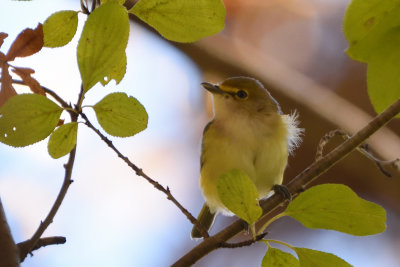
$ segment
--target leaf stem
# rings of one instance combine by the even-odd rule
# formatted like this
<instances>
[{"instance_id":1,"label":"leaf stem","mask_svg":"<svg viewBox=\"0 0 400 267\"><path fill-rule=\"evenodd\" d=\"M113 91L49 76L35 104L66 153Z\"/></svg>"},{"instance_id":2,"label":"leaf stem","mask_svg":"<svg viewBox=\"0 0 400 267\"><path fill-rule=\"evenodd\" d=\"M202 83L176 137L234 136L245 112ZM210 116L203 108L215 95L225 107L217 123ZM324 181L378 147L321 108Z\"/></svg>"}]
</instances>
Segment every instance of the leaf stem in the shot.
<instances>
[{"instance_id":1,"label":"leaf stem","mask_svg":"<svg viewBox=\"0 0 400 267\"><path fill-rule=\"evenodd\" d=\"M287 247L293 250L294 250L294 247L289 244L279 240L267 239L269 240L265 240L265 242L270 243L270 242L279 244Z\"/></svg>"},{"instance_id":2,"label":"leaf stem","mask_svg":"<svg viewBox=\"0 0 400 267\"><path fill-rule=\"evenodd\" d=\"M257 235L261 234L271 223L285 216L287 216L287 213L285 212L281 212L283 213L278 214L270 219L258 230Z\"/></svg>"},{"instance_id":3,"label":"leaf stem","mask_svg":"<svg viewBox=\"0 0 400 267\"><path fill-rule=\"evenodd\" d=\"M48 88L41 85L41 87L45 92L53 97L64 109L71 108L71 106L67 103L56 93L52 90ZM11 81L15 84L17 84L27 86L22 80L18 80L14 79Z\"/></svg>"}]
</instances>

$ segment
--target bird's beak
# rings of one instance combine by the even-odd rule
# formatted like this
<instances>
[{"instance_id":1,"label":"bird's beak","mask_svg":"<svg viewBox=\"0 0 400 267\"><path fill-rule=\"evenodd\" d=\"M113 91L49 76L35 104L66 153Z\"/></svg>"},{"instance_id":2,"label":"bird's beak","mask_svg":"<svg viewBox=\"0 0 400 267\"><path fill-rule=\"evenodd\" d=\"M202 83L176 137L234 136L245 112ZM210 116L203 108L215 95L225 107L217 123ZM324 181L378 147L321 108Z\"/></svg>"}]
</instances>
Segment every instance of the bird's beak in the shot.
<instances>
[{"instance_id":1,"label":"bird's beak","mask_svg":"<svg viewBox=\"0 0 400 267\"><path fill-rule=\"evenodd\" d=\"M214 93L219 94L225 94L226 92L220 89L221 88L217 85L212 84L207 82L204 82L200 84L205 88L205 89L214 94Z\"/></svg>"}]
</instances>

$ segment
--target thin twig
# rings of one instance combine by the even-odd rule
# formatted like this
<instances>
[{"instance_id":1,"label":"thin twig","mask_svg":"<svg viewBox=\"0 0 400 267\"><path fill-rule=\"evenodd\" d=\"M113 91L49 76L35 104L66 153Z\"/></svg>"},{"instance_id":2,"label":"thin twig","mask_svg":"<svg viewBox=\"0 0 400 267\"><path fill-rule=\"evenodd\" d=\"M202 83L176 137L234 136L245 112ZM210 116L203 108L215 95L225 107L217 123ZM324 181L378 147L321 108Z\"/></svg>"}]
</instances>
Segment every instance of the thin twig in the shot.
<instances>
[{"instance_id":1,"label":"thin twig","mask_svg":"<svg viewBox=\"0 0 400 267\"><path fill-rule=\"evenodd\" d=\"M75 158L76 151L76 147L70 152L68 162L64 165L65 169L65 175L63 183L55 201L48 214L44 220L40 224L38 228L31 238L27 241L29 245L27 250L21 253L21 263L26 258L27 254L31 252L34 248L42 235L47 228L52 222L58 210L62 203L70 185L72 182L71 175L72 177L72 170Z\"/></svg>"},{"instance_id":2,"label":"thin twig","mask_svg":"<svg viewBox=\"0 0 400 267\"><path fill-rule=\"evenodd\" d=\"M355 149L374 133L397 115L400 111L400 98L393 103L393 104L367 124L365 127L322 158L312 164L287 184L288 189L292 196L296 196L305 189L304 188L337 163ZM209 253L218 248L218 244L228 240L243 230L242 220L236 220L236 221L218 233L206 239L178 260L172 266L177 267L184 266L182 267L190 266ZM284 197L278 194L275 194L269 198L261 201L260 204L263 210L263 216L260 218L263 219L278 207L285 201Z\"/></svg>"},{"instance_id":3,"label":"thin twig","mask_svg":"<svg viewBox=\"0 0 400 267\"><path fill-rule=\"evenodd\" d=\"M51 237L40 238L34 247L29 252L30 246L30 240L24 241L17 244L18 247L20 252L20 258L29 253L42 247L44 247L50 245L54 245L65 244L66 240L66 238L61 236L53 236Z\"/></svg>"},{"instance_id":4,"label":"thin twig","mask_svg":"<svg viewBox=\"0 0 400 267\"><path fill-rule=\"evenodd\" d=\"M181 205L177 199L173 196L169 188L170 187L164 187L159 183L151 178L143 172L143 170L130 161L128 157L124 156L114 145L111 140L110 140L104 135L95 127L94 127L85 114L81 112L80 114L83 119L85 124L99 136L118 156L120 158L133 170L134 170L137 175L144 178L158 190L164 193L170 201L172 201L181 211L185 215L189 221L199 229L203 237L208 238L209 236L208 232L207 232L202 224L198 222L194 216L185 208Z\"/></svg>"},{"instance_id":5,"label":"thin twig","mask_svg":"<svg viewBox=\"0 0 400 267\"><path fill-rule=\"evenodd\" d=\"M27 255L33 251L41 237L44 232L53 221L55 216L59 209L63 201L68 190L70 185L74 181L71 179L72 175L72 171L75 160L76 150L76 144L69 154L68 162L64 165L65 173L63 183L57 196L55 201L52 206L48 214L44 220L40 224L38 228L31 238L26 241L28 250L20 252L21 258L21 262L23 262ZM71 111L69 112L72 122L77 122L78 116L77 111L73 112ZM65 101L60 98L60 103L64 102L66 105ZM49 92L54 92L48 89L47 89ZM54 95L58 95L54 93Z\"/></svg>"},{"instance_id":6,"label":"thin twig","mask_svg":"<svg viewBox=\"0 0 400 267\"><path fill-rule=\"evenodd\" d=\"M238 248L242 247L249 246L259 241L264 238L267 234L267 233L268 232L257 235L254 239L251 239L244 241L236 243L233 243L221 242L219 245L220 248Z\"/></svg>"},{"instance_id":7,"label":"thin twig","mask_svg":"<svg viewBox=\"0 0 400 267\"><path fill-rule=\"evenodd\" d=\"M400 159L398 158L394 160L387 161L379 159L373 155L371 151L369 151L369 147L368 144L364 143L357 147L357 150L366 157L371 160L374 161L379 169L384 175L388 177L392 177L392 174L386 170L383 166L386 165L392 166L394 169L398 170L398 166L397 165ZM352 138L347 134L347 133L342 130L338 129L331 131L328 133L322 138L321 139L317 149L316 155L316 159L317 161L323 157L323 150L324 148L331 139L336 136L340 136L345 140Z\"/></svg>"},{"instance_id":8,"label":"thin twig","mask_svg":"<svg viewBox=\"0 0 400 267\"><path fill-rule=\"evenodd\" d=\"M71 108L71 106L67 103L56 93L52 90L48 88L41 85L41 87L46 93L50 95L64 108ZM17 84L27 86L22 80L18 80L14 79L11 81L15 84Z\"/></svg>"}]
</instances>

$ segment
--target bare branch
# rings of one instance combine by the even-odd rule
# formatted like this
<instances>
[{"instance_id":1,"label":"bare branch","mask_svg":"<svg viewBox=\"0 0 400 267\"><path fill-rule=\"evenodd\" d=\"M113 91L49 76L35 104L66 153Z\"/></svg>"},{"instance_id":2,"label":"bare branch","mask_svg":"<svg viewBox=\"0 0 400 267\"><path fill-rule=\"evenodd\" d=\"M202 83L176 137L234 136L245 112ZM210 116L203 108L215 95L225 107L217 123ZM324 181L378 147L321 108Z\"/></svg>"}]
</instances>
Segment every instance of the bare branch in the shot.
<instances>
[{"instance_id":1,"label":"bare branch","mask_svg":"<svg viewBox=\"0 0 400 267\"><path fill-rule=\"evenodd\" d=\"M398 158L394 160L387 161L379 159L373 155L373 154L370 150L369 152L369 148L368 144L365 143L358 145L357 150L369 159L375 162L380 171L386 176L388 177L392 177L392 174L386 170L385 171L384 165L389 166L398 171L398 167L397 165L400 160L399 158ZM350 137L347 133L342 130L338 129L331 131L324 136L320 141L316 154L316 159L317 161L323 157L323 150L324 148L331 139L336 136L340 136L345 140L350 139Z\"/></svg>"},{"instance_id":2,"label":"bare branch","mask_svg":"<svg viewBox=\"0 0 400 267\"><path fill-rule=\"evenodd\" d=\"M80 115L84 120L86 125L91 129L118 155L119 159L120 158L133 170L134 170L137 175L142 177L148 181L151 184L158 190L164 193L170 201L172 201L187 218L192 224L197 226L200 230L203 237L208 237L209 235L207 231L205 230L203 225L197 221L195 217L185 208L180 204L178 200L174 197L168 187L164 187L159 183L151 178L143 172L143 170L130 161L128 157L124 156L114 145L111 140L110 140L104 135L95 127L94 127L85 114L81 112Z\"/></svg>"},{"instance_id":3,"label":"bare branch","mask_svg":"<svg viewBox=\"0 0 400 267\"><path fill-rule=\"evenodd\" d=\"M27 250L20 253L20 257L21 257L20 261L23 262L27 255L29 253L33 250L39 241L42 235L47 228L52 222L62 203L68 190L70 185L74 181L71 179L72 175L72 170L74 165L76 152L76 145L69 154L69 158L67 162L64 166L65 170L64 180L56 199L51 208L48 214L44 220L40 224L38 228L31 238L24 242L27 242ZM72 122L77 122L78 116L77 111L73 112L69 112ZM62 102L66 102L60 98ZM51 90L47 89L48 90L52 92Z\"/></svg>"},{"instance_id":4,"label":"bare branch","mask_svg":"<svg viewBox=\"0 0 400 267\"><path fill-rule=\"evenodd\" d=\"M66 238L61 236L52 236L54 237L50 237L40 238L32 249L30 247L30 240L25 241L17 244L18 247L20 252L20 258L25 257L29 253L42 247L44 247L50 245L56 245L63 244L66 242Z\"/></svg>"}]
</instances>

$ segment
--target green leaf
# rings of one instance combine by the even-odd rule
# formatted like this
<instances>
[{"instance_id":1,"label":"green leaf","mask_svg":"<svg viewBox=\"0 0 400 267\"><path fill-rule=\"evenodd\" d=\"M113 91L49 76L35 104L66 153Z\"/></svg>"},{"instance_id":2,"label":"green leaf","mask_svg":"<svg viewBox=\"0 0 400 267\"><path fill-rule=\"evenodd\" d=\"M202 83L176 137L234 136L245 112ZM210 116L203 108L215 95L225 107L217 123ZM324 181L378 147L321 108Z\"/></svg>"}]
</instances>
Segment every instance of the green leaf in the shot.
<instances>
[{"instance_id":1,"label":"green leaf","mask_svg":"<svg viewBox=\"0 0 400 267\"><path fill-rule=\"evenodd\" d=\"M71 41L75 34L77 29L78 21L77 11L60 11L53 14L47 18L43 25L44 41L44 46L49 47L60 47L65 45Z\"/></svg>"},{"instance_id":2,"label":"green leaf","mask_svg":"<svg viewBox=\"0 0 400 267\"><path fill-rule=\"evenodd\" d=\"M289 204L285 214L290 216L299 221L305 226L309 228L328 229L339 231L350 234L360 236L376 234L384 231L386 226L386 212L382 207L372 202L367 201L359 197L347 186L340 184L325 184L312 187L301 194Z\"/></svg>"},{"instance_id":3,"label":"green leaf","mask_svg":"<svg viewBox=\"0 0 400 267\"><path fill-rule=\"evenodd\" d=\"M8 145L16 147L20 147L29 145L44 139L53 131L57 124L60 116L63 110L55 103L44 96L36 94L22 94L11 97L0 109L0 141Z\"/></svg>"},{"instance_id":4,"label":"green leaf","mask_svg":"<svg viewBox=\"0 0 400 267\"><path fill-rule=\"evenodd\" d=\"M398 15L400 6L400 0L389 0L385 1L377 0L353 0L349 5L344 16L343 27L344 34L349 44L348 54L353 58L362 61L367 62L374 53L375 48L386 42L388 40L384 40L388 34L393 35L391 31L396 29L400 24L400 19Z\"/></svg>"},{"instance_id":5,"label":"green leaf","mask_svg":"<svg viewBox=\"0 0 400 267\"><path fill-rule=\"evenodd\" d=\"M74 148L76 144L77 136L78 122L72 122L62 125L52 133L49 139L48 146L48 151L51 157L56 159L61 157L67 154Z\"/></svg>"},{"instance_id":6,"label":"green leaf","mask_svg":"<svg viewBox=\"0 0 400 267\"><path fill-rule=\"evenodd\" d=\"M121 56L118 63L110 70L109 76L104 79L105 80L100 81L103 86L104 86L110 81L113 79L118 83L122 80L124 76L126 71L127 59L125 53L124 53L119 56Z\"/></svg>"},{"instance_id":7,"label":"green leaf","mask_svg":"<svg viewBox=\"0 0 400 267\"><path fill-rule=\"evenodd\" d=\"M255 185L245 172L240 170L234 169L227 173L220 176L217 182L217 188L219 197L222 203L232 212L242 219L251 224L255 223L262 213L262 210L258 203L259 199L259 194Z\"/></svg>"},{"instance_id":8,"label":"green leaf","mask_svg":"<svg viewBox=\"0 0 400 267\"><path fill-rule=\"evenodd\" d=\"M182 42L193 42L205 37L215 34L222 30L224 26L225 17L226 13L224 5L221 0L198 0L194 1L182 0L170 0L166 1L152 0L140 0L129 11L154 28L165 38L173 41Z\"/></svg>"},{"instance_id":9,"label":"green leaf","mask_svg":"<svg viewBox=\"0 0 400 267\"><path fill-rule=\"evenodd\" d=\"M124 93L117 92L110 94L105 97L93 107L96 113L98 121L104 130L111 135L119 137L125 137L132 136L146 129L148 120L148 116L145 109L135 97L129 97Z\"/></svg>"},{"instance_id":10,"label":"green leaf","mask_svg":"<svg viewBox=\"0 0 400 267\"><path fill-rule=\"evenodd\" d=\"M89 16L86 22L80 39L78 45L77 55L79 68L81 75L83 86L85 92L95 85L98 82L102 82L103 86L113 79L115 79L117 84L121 81L125 74L126 70L126 59L125 50L127 45L129 34L129 21L127 11L123 6L113 1L109 1L93 11Z\"/></svg>"},{"instance_id":11,"label":"green leaf","mask_svg":"<svg viewBox=\"0 0 400 267\"><path fill-rule=\"evenodd\" d=\"M300 264L301 267L350 267L353 265L351 265L342 259L333 254L319 251L305 248L301 248L295 247L293 249L295 250L299 258Z\"/></svg>"},{"instance_id":12,"label":"green leaf","mask_svg":"<svg viewBox=\"0 0 400 267\"><path fill-rule=\"evenodd\" d=\"M271 248L268 248L267 252L263 258L261 266L264 267L300 267L300 263L298 259L291 254L289 253L284 252L279 249L274 248L270 247Z\"/></svg>"},{"instance_id":13,"label":"green leaf","mask_svg":"<svg viewBox=\"0 0 400 267\"><path fill-rule=\"evenodd\" d=\"M400 81L398 73L400 66L400 53L398 48L400 47L400 15L400 0L390 0L386 1L376 0L353 0L347 9L343 24L343 28L346 38L349 43L349 47L347 51L348 55L354 59L368 63L368 90L371 101L376 111L380 113L400 97Z\"/></svg>"},{"instance_id":14,"label":"green leaf","mask_svg":"<svg viewBox=\"0 0 400 267\"><path fill-rule=\"evenodd\" d=\"M369 96L374 107L377 113L381 113L383 111L396 100L400 97L400 75L398 75L398 71L400 68L400 30L397 36L393 34L392 40L385 43L375 49L375 53L369 62L367 79ZM399 113L396 117L400 117Z\"/></svg>"}]
</instances>

